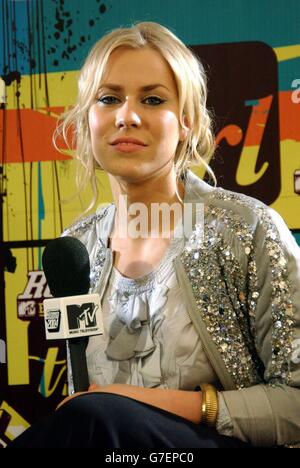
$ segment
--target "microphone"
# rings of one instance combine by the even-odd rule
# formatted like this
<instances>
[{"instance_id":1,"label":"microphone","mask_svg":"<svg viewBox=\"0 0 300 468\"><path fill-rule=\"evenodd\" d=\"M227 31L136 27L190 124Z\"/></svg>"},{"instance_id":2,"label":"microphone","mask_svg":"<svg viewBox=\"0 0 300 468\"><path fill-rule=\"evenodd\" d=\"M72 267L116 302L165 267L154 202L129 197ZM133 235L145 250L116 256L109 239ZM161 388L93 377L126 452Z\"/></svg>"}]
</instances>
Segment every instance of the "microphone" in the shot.
<instances>
[{"instance_id":1,"label":"microphone","mask_svg":"<svg viewBox=\"0 0 300 468\"><path fill-rule=\"evenodd\" d=\"M90 265L88 252L85 247L78 239L71 237L60 237L49 242L44 249L42 260L43 267L49 288L53 298L43 300L46 340L57 339L66 339L70 357L72 378L75 392L88 390L89 383L85 351L88 343L88 336L103 334L103 327L101 311L100 298L98 294L88 294L90 286Z\"/></svg>"}]
</instances>

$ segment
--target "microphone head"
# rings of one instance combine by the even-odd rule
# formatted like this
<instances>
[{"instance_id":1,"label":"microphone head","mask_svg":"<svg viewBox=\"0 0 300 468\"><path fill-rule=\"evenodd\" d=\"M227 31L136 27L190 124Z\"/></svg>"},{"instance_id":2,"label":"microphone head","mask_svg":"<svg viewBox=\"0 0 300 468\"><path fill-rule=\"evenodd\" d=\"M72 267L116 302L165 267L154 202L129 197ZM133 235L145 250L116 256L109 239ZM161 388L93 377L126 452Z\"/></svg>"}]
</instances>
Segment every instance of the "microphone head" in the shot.
<instances>
[{"instance_id":1,"label":"microphone head","mask_svg":"<svg viewBox=\"0 0 300 468\"><path fill-rule=\"evenodd\" d=\"M49 242L46 246L43 253L42 260L43 267L50 291L53 297L63 297L76 295L87 294L90 287L90 265L88 252L83 244L78 239L71 237L60 237Z\"/></svg>"}]
</instances>

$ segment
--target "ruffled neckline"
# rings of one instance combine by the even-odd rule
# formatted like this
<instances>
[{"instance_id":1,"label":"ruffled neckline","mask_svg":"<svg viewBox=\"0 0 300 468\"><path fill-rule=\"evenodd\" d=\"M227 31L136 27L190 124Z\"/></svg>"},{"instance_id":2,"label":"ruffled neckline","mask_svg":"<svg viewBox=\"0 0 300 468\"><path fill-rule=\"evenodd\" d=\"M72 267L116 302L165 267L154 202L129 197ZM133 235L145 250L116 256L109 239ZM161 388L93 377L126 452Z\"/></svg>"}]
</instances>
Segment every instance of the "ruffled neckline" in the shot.
<instances>
[{"instance_id":1,"label":"ruffled neckline","mask_svg":"<svg viewBox=\"0 0 300 468\"><path fill-rule=\"evenodd\" d=\"M141 277L133 279L124 276L113 266L110 279L111 295L107 298L110 304L108 322L109 341L106 350L107 357L112 360L122 361L134 358L147 358L140 372L147 381L146 375L151 374L151 380L160 381L160 347L156 345L155 335L158 328L164 320L163 310L166 304L173 268L173 260L180 252L184 245L184 238L176 235L176 230L182 228L177 225L175 229L174 234L166 251L158 266L151 272Z\"/></svg>"}]
</instances>

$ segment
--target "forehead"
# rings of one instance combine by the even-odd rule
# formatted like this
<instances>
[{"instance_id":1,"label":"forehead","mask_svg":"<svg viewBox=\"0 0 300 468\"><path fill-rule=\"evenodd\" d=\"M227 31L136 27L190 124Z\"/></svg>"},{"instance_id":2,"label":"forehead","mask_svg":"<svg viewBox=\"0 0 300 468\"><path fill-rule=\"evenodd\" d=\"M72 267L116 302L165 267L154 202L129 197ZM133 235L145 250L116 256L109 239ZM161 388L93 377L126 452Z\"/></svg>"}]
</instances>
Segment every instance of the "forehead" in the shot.
<instances>
[{"instance_id":1,"label":"forehead","mask_svg":"<svg viewBox=\"0 0 300 468\"><path fill-rule=\"evenodd\" d=\"M172 91L176 91L176 83L173 71L168 63L159 51L146 47L138 49L134 49L126 47L119 47L113 51L108 60L103 77L102 82L108 82L122 84L133 84L137 83L145 85L148 83L158 82L167 86Z\"/></svg>"}]
</instances>

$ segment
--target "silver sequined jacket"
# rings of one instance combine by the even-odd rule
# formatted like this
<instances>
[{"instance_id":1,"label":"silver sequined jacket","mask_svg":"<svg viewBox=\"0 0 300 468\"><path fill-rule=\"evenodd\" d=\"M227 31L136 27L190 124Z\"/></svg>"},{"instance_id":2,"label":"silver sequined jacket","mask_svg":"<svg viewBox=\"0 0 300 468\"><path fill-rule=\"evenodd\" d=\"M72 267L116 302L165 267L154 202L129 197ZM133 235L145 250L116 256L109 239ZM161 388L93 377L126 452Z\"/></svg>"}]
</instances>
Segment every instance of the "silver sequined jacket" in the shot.
<instances>
[{"instance_id":1,"label":"silver sequined jacket","mask_svg":"<svg viewBox=\"0 0 300 468\"><path fill-rule=\"evenodd\" d=\"M204 205L204 231L196 222L187 238L184 251L173 263L185 298L189 313L202 342L206 353L223 387L222 393L234 425L234 431L241 439L248 440L256 446L269 446L300 442L300 250L286 225L276 212L259 201L244 195L209 186L189 171L185 185L185 203L191 204L194 218L197 207ZM106 246L114 221L115 208L112 204L68 228L63 234L77 237L85 244L90 254L91 266L91 289L103 295L112 265L112 251Z\"/></svg>"}]
</instances>

